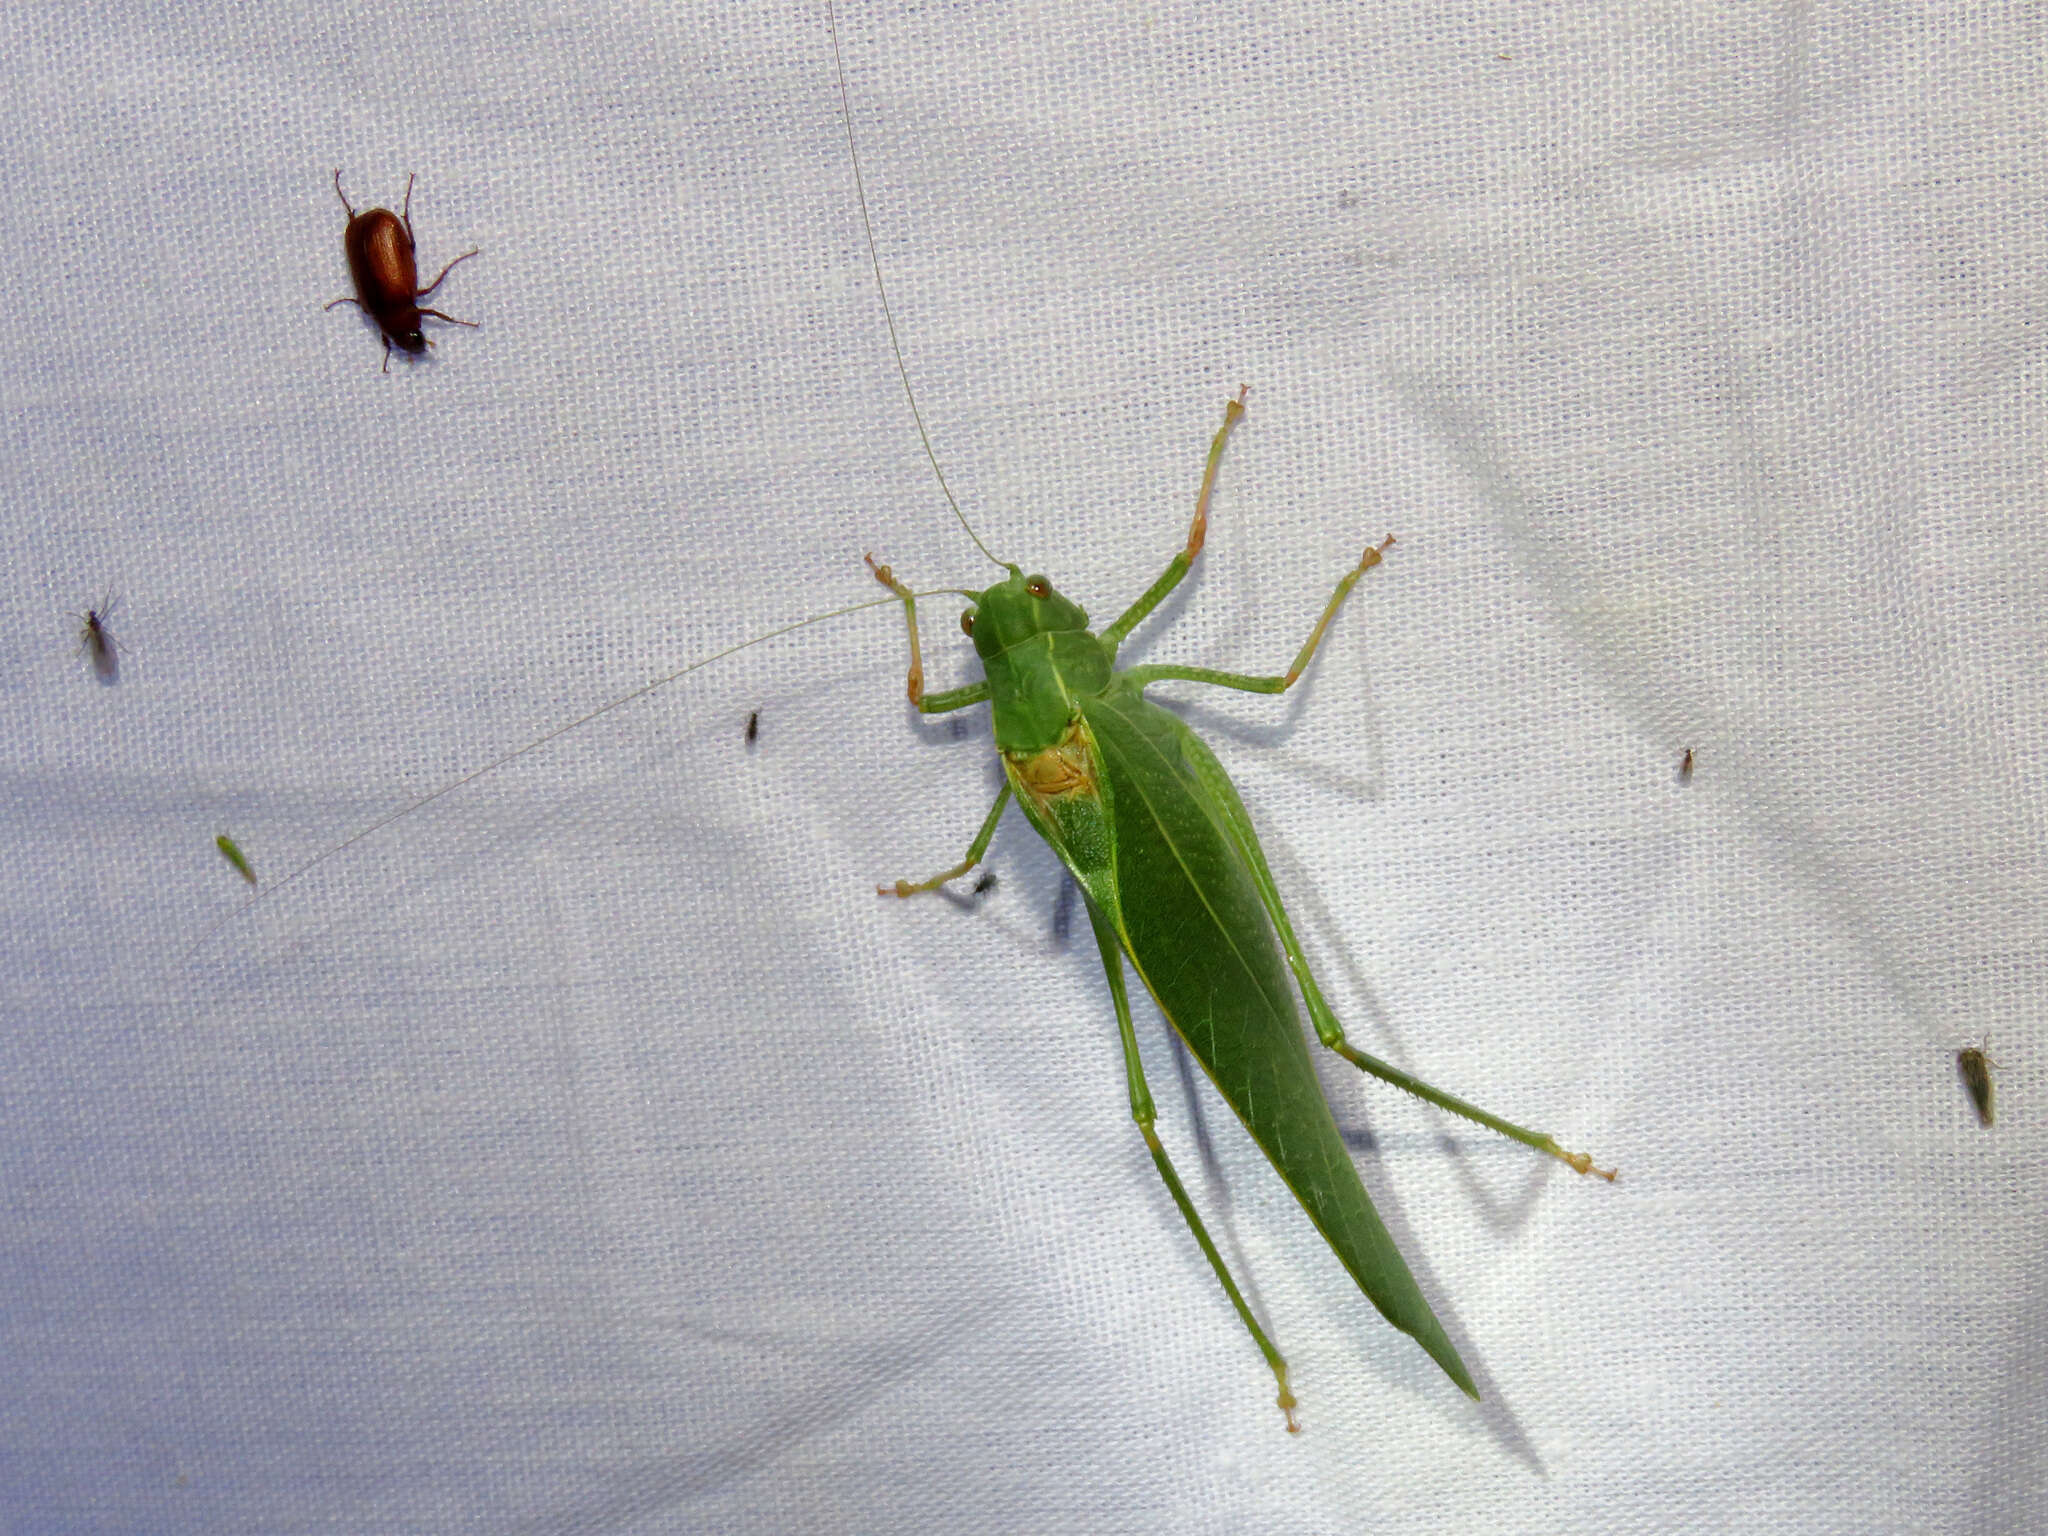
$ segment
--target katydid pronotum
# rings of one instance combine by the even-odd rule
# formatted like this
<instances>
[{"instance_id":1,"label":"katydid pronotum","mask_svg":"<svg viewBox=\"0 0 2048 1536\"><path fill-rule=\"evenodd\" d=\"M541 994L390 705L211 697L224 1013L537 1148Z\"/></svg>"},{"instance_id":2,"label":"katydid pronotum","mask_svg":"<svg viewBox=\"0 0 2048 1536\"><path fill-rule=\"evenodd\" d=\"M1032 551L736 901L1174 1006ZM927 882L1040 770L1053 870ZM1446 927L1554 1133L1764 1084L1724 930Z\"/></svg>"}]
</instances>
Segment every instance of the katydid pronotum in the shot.
<instances>
[{"instance_id":1,"label":"katydid pronotum","mask_svg":"<svg viewBox=\"0 0 2048 1536\"><path fill-rule=\"evenodd\" d=\"M1251 1308L1188 1194L1158 1133L1125 982L1127 961L1369 1300L1425 1350L1463 1391L1477 1398L1477 1388L1373 1207L1321 1091L1293 994L1298 990L1319 1042L1369 1074L1586 1172L1615 1177L1551 1139L1482 1110L1350 1045L1314 979L1288 918L1249 815L1218 760L1180 718L1144 697L1150 684L1172 679L1258 693L1282 694L1302 676L1347 597L1394 541L1368 546L1341 580L1284 674L1254 675L1170 664L1115 669L1119 646L1184 580L1202 551L1224 447L1245 409L1241 389L1212 439L1185 542L1158 578L1099 635L1046 578L990 555L932 464L948 503L977 548L1005 572L992 586L916 592L870 556L870 571L891 595L803 620L697 661L505 755L330 848L235 910L279 893L318 864L407 814L603 714L744 648L807 625L879 605L902 604L910 653L907 695L920 714L939 714L988 702L1005 782L961 862L932 877L880 886L882 894L901 898L936 890L976 870L1012 797L1079 887L1105 970L1125 1066L1130 1111L1159 1175L1221 1287L1274 1376L1289 1431L1298 1428L1286 1361ZM962 621L983 667L983 679L937 693L925 689L916 603L942 593L966 598ZM888 333L920 440L932 451L902 357L869 218L831 0L827 8L855 190Z\"/></svg>"}]
</instances>

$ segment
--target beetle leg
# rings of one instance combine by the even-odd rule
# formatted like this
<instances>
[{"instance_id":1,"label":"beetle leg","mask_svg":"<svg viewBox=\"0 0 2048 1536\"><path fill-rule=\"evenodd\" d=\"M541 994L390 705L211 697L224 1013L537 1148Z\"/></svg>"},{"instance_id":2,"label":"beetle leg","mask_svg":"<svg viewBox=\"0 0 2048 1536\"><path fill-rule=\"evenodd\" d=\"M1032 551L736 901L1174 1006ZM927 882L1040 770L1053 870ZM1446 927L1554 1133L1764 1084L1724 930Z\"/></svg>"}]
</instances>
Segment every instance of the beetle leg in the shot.
<instances>
[{"instance_id":1,"label":"beetle leg","mask_svg":"<svg viewBox=\"0 0 2048 1536\"><path fill-rule=\"evenodd\" d=\"M429 296L437 289L453 267L462 261L481 253L477 248L452 260L442 271L432 284L415 292L414 298ZM441 316L445 319L450 317Z\"/></svg>"},{"instance_id":2,"label":"beetle leg","mask_svg":"<svg viewBox=\"0 0 2048 1536\"><path fill-rule=\"evenodd\" d=\"M380 372L388 373L389 359L391 348L391 343L388 335L380 332L383 342L383 362Z\"/></svg>"},{"instance_id":3,"label":"beetle leg","mask_svg":"<svg viewBox=\"0 0 2048 1536\"><path fill-rule=\"evenodd\" d=\"M423 316L433 316L448 322L472 328L476 328L480 323L461 320L434 309L422 309L418 312Z\"/></svg>"},{"instance_id":4,"label":"beetle leg","mask_svg":"<svg viewBox=\"0 0 2048 1536\"><path fill-rule=\"evenodd\" d=\"M360 310L362 307L360 301L352 296L344 296L331 302L323 307L325 311L330 311L339 304L344 303L355 304Z\"/></svg>"},{"instance_id":5,"label":"beetle leg","mask_svg":"<svg viewBox=\"0 0 2048 1536\"><path fill-rule=\"evenodd\" d=\"M412 191L415 179L415 173L409 173L407 187L403 202L401 218L407 230L408 238L413 244L416 250L416 242L412 238L413 232L410 224L409 211L410 196Z\"/></svg>"},{"instance_id":6,"label":"beetle leg","mask_svg":"<svg viewBox=\"0 0 2048 1536\"><path fill-rule=\"evenodd\" d=\"M336 192L350 219L354 219L355 211L347 199L341 187L340 180L340 170L336 167L333 180Z\"/></svg>"}]
</instances>

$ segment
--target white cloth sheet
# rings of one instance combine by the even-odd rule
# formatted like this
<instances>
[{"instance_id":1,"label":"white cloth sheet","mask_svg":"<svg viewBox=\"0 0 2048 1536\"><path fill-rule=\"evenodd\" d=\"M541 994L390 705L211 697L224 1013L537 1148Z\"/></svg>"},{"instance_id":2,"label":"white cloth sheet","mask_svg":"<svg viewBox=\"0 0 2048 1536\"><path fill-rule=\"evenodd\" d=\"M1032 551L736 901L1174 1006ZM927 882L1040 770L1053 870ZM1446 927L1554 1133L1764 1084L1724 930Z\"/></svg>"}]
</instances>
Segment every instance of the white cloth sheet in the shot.
<instances>
[{"instance_id":1,"label":"white cloth sheet","mask_svg":"<svg viewBox=\"0 0 2048 1536\"><path fill-rule=\"evenodd\" d=\"M1369 1308L1206 1085L1198 1134L1158 1015L1139 1020L1164 1136L1295 1369L1299 1438L1130 1126L1111 1010L1084 918L1060 938L1057 865L1013 812L980 908L872 894L957 860L998 784L982 710L920 725L904 707L901 616L882 606L728 658L370 837L191 947L245 892L212 843L231 832L264 880L597 703L782 622L876 597L864 550L920 587L982 585L991 573L936 494L897 381L855 205L823 4L94 6L18 1L0 10L5 259L0 906L0 1529L24 1532L2011 1532L2048 1530L2043 973L2043 407L2048 199L2041 12L2025 5L860 4L840 18L876 237L916 391L953 489L989 545L1110 618L1177 550L1224 399L1251 383L1200 568L1129 656L1278 671L1363 545L1395 532L1300 690L1281 701L1166 687L1235 773L1329 994L1360 1045L1621 1166L1616 1186L1582 1180L1327 1061L1324 1080L1370 1187L1486 1394L1474 1406ZM334 168L359 206L411 204L426 276L460 252L429 361L393 360L348 307ZM114 591L121 681L95 684L70 616ZM2003 1115L1977 1127L1952 1056L1989 1036ZM967 680L955 599L923 605L934 683Z\"/></svg>"}]
</instances>

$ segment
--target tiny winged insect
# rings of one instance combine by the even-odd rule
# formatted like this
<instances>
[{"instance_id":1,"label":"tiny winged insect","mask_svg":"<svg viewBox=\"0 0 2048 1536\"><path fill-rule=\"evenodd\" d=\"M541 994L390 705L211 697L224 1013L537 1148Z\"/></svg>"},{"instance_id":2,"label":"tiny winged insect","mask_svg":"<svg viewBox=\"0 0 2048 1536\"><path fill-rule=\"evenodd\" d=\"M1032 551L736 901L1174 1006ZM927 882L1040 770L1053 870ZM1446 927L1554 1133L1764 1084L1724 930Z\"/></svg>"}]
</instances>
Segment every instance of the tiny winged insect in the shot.
<instances>
[{"instance_id":1,"label":"tiny winged insect","mask_svg":"<svg viewBox=\"0 0 2048 1536\"><path fill-rule=\"evenodd\" d=\"M1991 1128L1995 1120L1995 1089L1991 1073L1992 1061L1985 1048L1969 1047L1957 1051L1956 1062L1958 1072L1982 1127Z\"/></svg>"},{"instance_id":2,"label":"tiny winged insect","mask_svg":"<svg viewBox=\"0 0 2048 1536\"><path fill-rule=\"evenodd\" d=\"M1372 1305L1423 1348L1459 1389L1476 1398L1478 1389L1372 1205L1321 1090L1303 1026L1302 1009L1320 1044L1372 1076L1565 1163L1579 1173L1615 1177L1552 1139L1473 1106L1350 1044L1308 966L1246 808L1217 758L1180 717L1144 697L1151 684L1174 681L1280 695L1300 680L1353 587L1384 558L1393 538L1367 546L1340 579L1284 674L1258 675L1168 664L1116 668L1119 647L1189 574L1205 544L1210 506L1227 440L1244 414L1245 391L1229 401L1210 445L1185 541L1156 579L1105 628L1091 631L1086 613L1043 576L993 556L946 489L898 351L899 368L919 435L954 516L1001 576L985 588L915 591L870 555L867 565L889 596L813 617L705 658L559 728L329 848L238 909L279 891L317 865L405 815L605 713L759 641L878 604L901 605L910 654L906 694L923 716L987 704L1004 783L961 860L931 877L877 886L880 895L904 898L940 890L975 871L1012 799L1062 863L1096 938L1125 1064L1129 1110L1156 1170L1208 1266L1272 1374L1289 1431L1297 1429L1286 1361L1240 1290L1159 1136L1130 1006L1126 974L1133 971ZM961 621L981 665L981 678L944 691L926 691L917 603L940 594L965 598ZM856 197L892 347L896 332L869 218L833 8L827 8ZM987 895L994 879L984 871L973 893Z\"/></svg>"},{"instance_id":3,"label":"tiny winged insect","mask_svg":"<svg viewBox=\"0 0 2048 1536\"><path fill-rule=\"evenodd\" d=\"M241 877L252 887L257 887L258 881L248 860L236 842L229 835L222 833L217 836L216 845L219 852Z\"/></svg>"},{"instance_id":4,"label":"tiny winged insect","mask_svg":"<svg viewBox=\"0 0 2048 1536\"><path fill-rule=\"evenodd\" d=\"M1688 785L1691 781L1694 769L1694 750L1688 746L1684 751L1677 770L1677 778L1680 785Z\"/></svg>"},{"instance_id":5,"label":"tiny winged insect","mask_svg":"<svg viewBox=\"0 0 2048 1536\"><path fill-rule=\"evenodd\" d=\"M80 615L79 650L89 656L96 681L109 687L118 681L120 644L109 629L109 622L121 599L111 594L102 599L97 607L90 608Z\"/></svg>"},{"instance_id":6,"label":"tiny winged insect","mask_svg":"<svg viewBox=\"0 0 2048 1536\"><path fill-rule=\"evenodd\" d=\"M356 294L339 298L324 306L328 311L343 303L353 303L378 323L384 344L384 371L388 371L389 352L394 345L407 354L419 355L432 344L421 330L424 315L472 328L478 323L461 320L435 309L420 307L417 301L434 293L454 266L480 252L474 249L451 260L432 284L420 289L409 206L414 177L409 175L402 213L395 215L384 207L357 212L342 190L339 167L334 172L334 188L349 217L344 233L344 248Z\"/></svg>"},{"instance_id":7,"label":"tiny winged insect","mask_svg":"<svg viewBox=\"0 0 2048 1536\"><path fill-rule=\"evenodd\" d=\"M755 710L749 713L745 724L744 739L746 745L750 750L757 743L759 735L759 711Z\"/></svg>"}]
</instances>

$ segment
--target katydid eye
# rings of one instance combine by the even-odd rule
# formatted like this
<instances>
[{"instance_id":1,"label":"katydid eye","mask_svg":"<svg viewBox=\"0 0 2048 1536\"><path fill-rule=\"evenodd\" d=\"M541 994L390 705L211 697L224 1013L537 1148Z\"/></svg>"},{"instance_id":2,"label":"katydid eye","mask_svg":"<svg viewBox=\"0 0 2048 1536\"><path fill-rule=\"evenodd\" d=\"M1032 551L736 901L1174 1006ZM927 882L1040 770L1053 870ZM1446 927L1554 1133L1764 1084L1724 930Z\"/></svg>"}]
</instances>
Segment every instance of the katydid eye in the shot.
<instances>
[{"instance_id":1,"label":"katydid eye","mask_svg":"<svg viewBox=\"0 0 2048 1536\"><path fill-rule=\"evenodd\" d=\"M960 618L960 626L964 634L970 637L973 635L975 614L972 610L962 611Z\"/></svg>"},{"instance_id":2,"label":"katydid eye","mask_svg":"<svg viewBox=\"0 0 2048 1536\"><path fill-rule=\"evenodd\" d=\"M1051 592L1050 584L1043 576L1031 578L1026 585L1026 592L1036 599L1043 599L1049 596Z\"/></svg>"}]
</instances>

